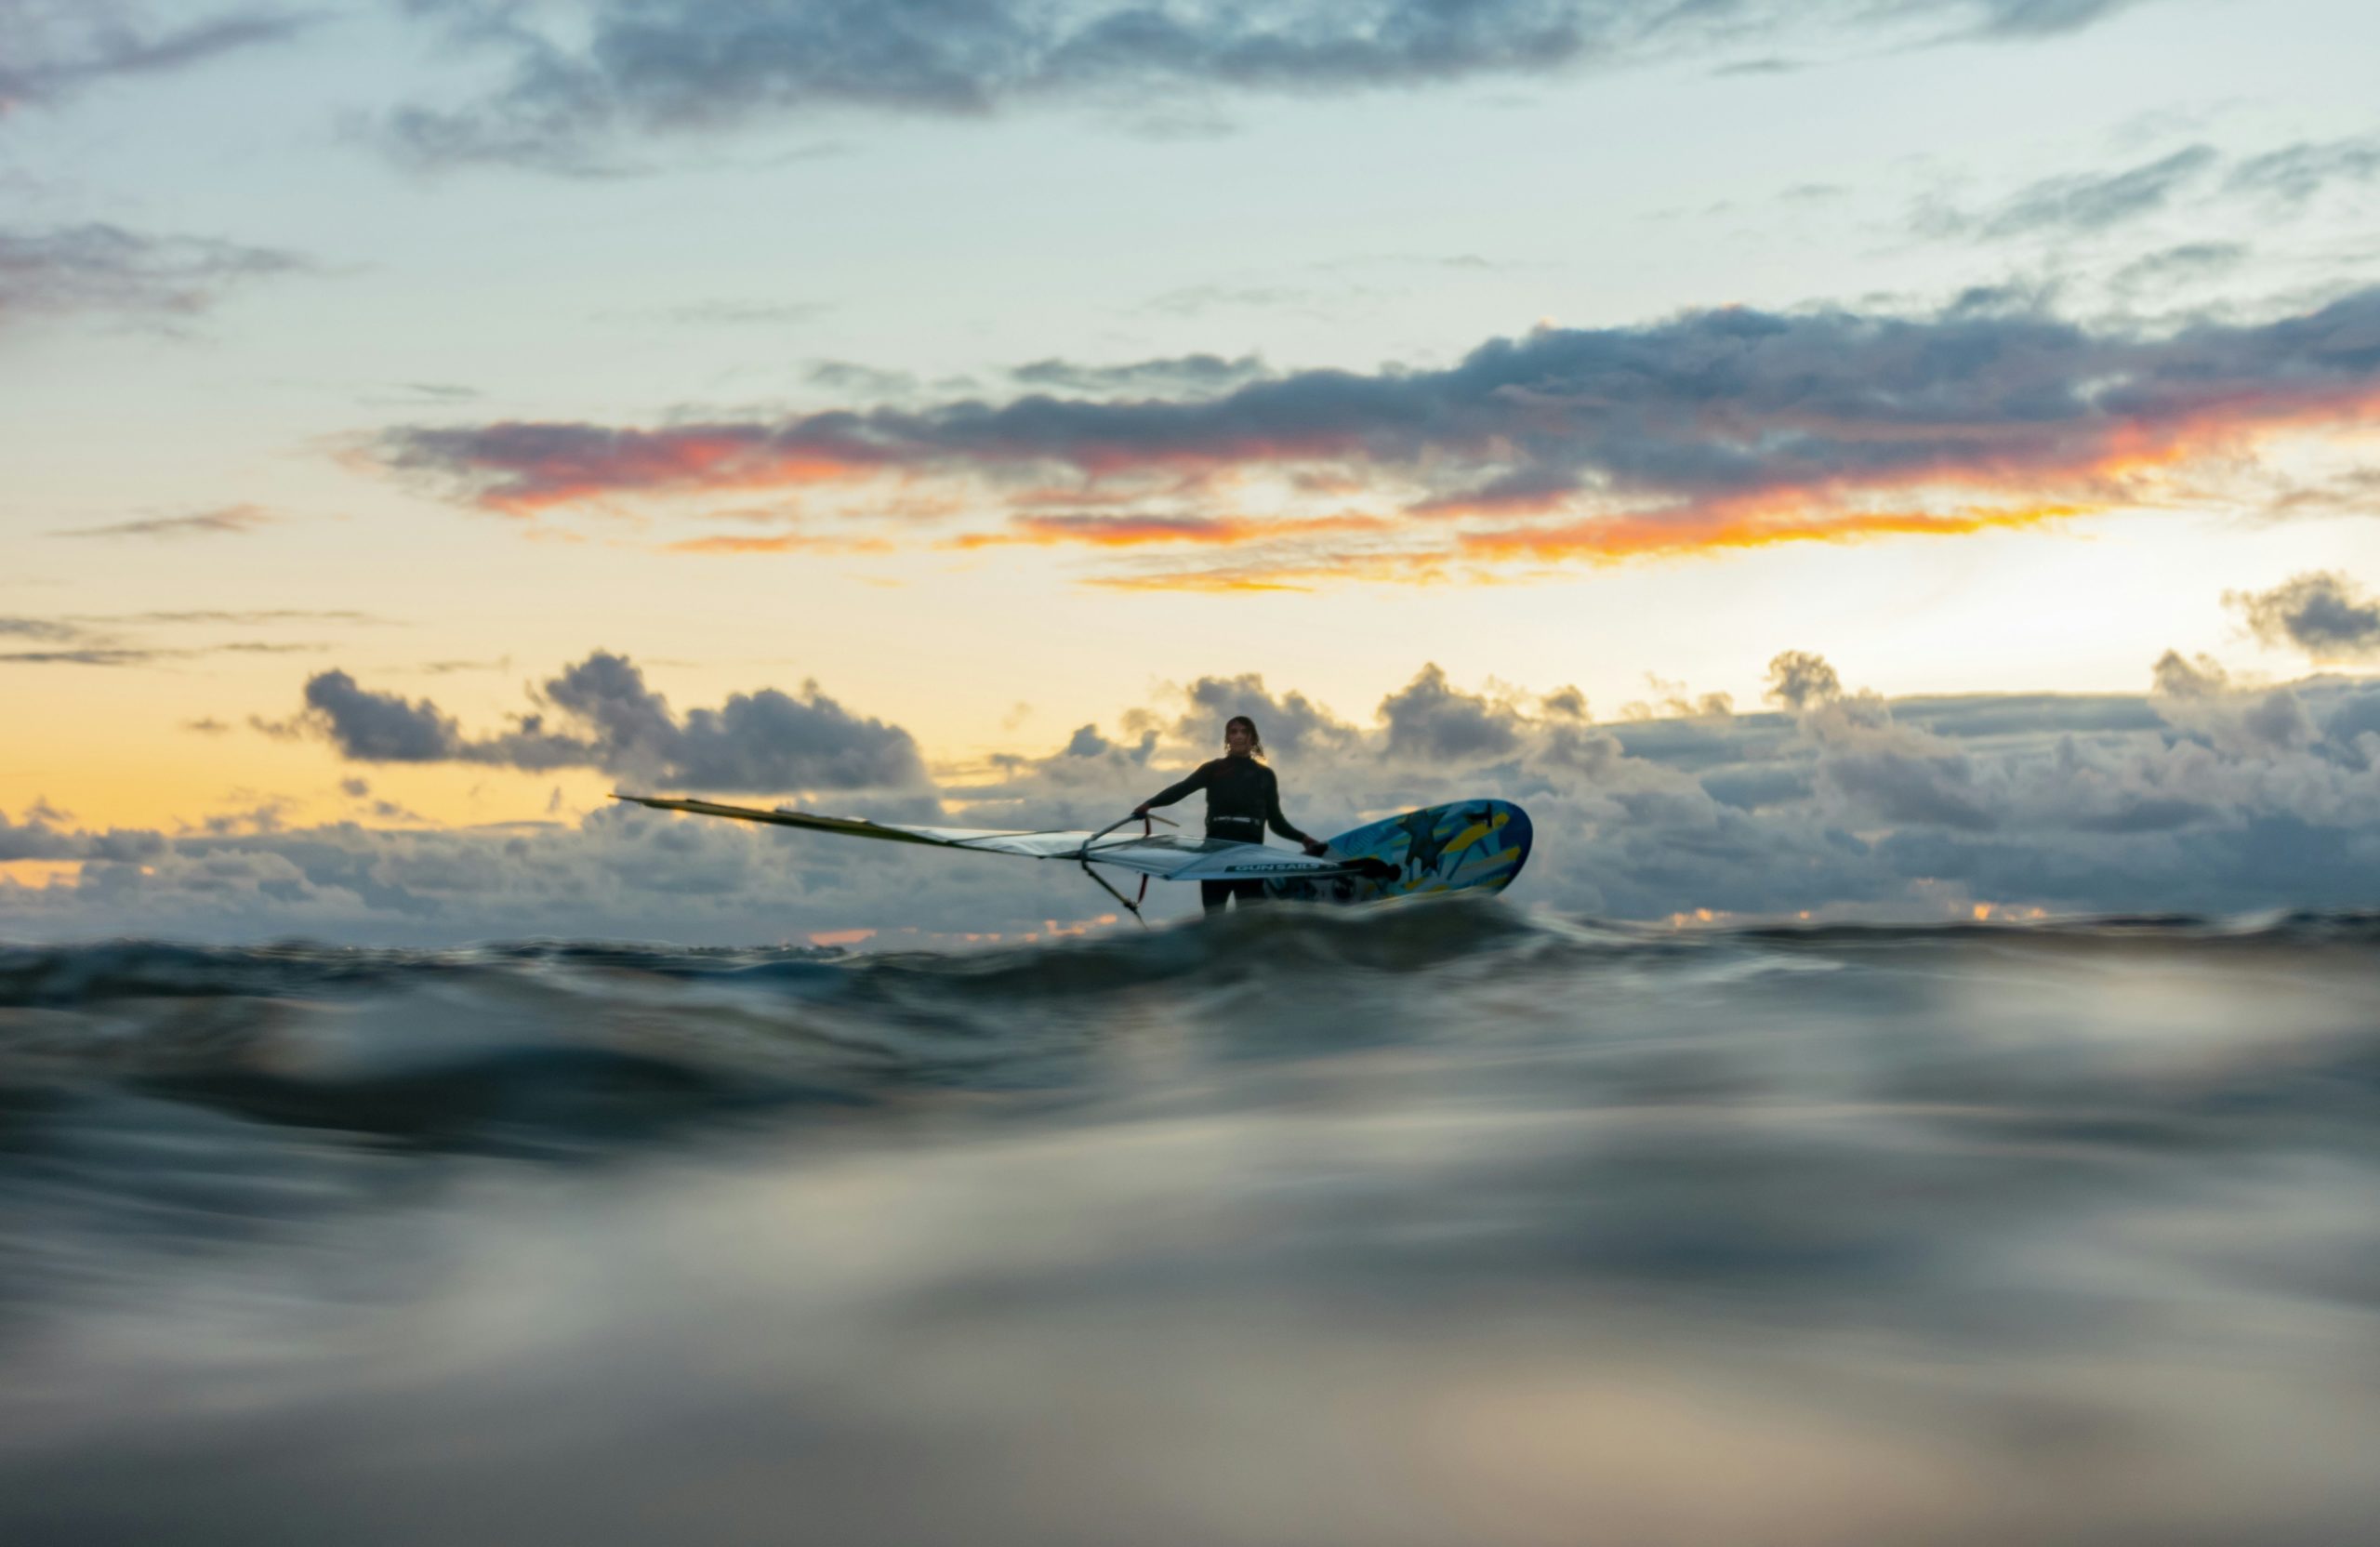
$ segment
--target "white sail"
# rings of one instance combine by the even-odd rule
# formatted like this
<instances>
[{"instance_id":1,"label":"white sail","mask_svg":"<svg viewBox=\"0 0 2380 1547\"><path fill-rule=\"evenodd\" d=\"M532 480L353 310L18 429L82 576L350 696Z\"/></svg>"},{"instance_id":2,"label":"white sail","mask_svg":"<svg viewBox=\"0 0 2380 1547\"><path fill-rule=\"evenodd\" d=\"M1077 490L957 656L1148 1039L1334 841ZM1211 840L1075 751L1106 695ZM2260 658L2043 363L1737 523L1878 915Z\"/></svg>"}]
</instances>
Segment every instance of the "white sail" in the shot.
<instances>
[{"instance_id":1,"label":"white sail","mask_svg":"<svg viewBox=\"0 0 2380 1547\"><path fill-rule=\"evenodd\" d=\"M1254 879L1295 876L1313 878L1340 873L1347 867L1340 860L1227 840L1163 834L1148 836L1084 830L1010 830L953 828L734 806L707 800L616 794L614 798L655 809L836 833L850 836L1049 860L1110 865L1157 879L1180 880Z\"/></svg>"}]
</instances>

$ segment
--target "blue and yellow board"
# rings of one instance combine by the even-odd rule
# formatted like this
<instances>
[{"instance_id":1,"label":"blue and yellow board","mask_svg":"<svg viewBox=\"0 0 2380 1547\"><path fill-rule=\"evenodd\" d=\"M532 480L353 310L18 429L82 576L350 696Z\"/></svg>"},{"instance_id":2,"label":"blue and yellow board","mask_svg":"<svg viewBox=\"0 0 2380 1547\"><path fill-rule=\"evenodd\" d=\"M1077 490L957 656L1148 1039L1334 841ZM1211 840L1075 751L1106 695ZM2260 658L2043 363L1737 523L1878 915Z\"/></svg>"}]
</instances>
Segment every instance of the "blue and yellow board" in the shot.
<instances>
[{"instance_id":1,"label":"blue and yellow board","mask_svg":"<svg viewBox=\"0 0 2380 1547\"><path fill-rule=\"evenodd\" d=\"M1265 882L1267 897L1301 901L1361 903L1395 897L1463 891L1500 892L1516 877L1532 847L1532 826L1524 810L1505 800L1473 800L1416 811L1367 825L1329 840L1330 854L1348 861L1373 859L1394 868L1394 874L1380 877L1339 876L1318 880L1287 877Z\"/></svg>"}]
</instances>

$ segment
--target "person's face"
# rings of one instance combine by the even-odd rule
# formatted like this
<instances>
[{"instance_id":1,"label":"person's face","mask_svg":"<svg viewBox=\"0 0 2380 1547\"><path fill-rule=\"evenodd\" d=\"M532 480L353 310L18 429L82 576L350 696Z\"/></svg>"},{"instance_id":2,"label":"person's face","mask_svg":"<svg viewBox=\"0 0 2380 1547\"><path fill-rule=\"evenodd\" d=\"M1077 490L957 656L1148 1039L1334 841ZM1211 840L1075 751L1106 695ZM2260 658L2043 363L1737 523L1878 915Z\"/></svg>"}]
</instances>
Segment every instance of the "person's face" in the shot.
<instances>
[{"instance_id":1,"label":"person's face","mask_svg":"<svg viewBox=\"0 0 2380 1547\"><path fill-rule=\"evenodd\" d=\"M1245 756L1250 754L1253 745L1253 737L1248 727L1242 723L1233 722L1225 728L1224 738L1227 754L1233 756Z\"/></svg>"}]
</instances>

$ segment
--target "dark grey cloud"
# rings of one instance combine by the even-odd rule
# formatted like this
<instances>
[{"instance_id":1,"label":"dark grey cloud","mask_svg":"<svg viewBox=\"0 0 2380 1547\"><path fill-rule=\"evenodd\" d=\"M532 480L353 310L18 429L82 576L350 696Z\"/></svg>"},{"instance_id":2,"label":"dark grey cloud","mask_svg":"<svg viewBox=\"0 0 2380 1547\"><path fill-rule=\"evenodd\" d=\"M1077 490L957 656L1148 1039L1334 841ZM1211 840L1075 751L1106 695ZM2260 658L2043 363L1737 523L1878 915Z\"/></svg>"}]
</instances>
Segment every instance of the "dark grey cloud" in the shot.
<instances>
[{"instance_id":1,"label":"dark grey cloud","mask_svg":"<svg viewBox=\"0 0 2380 1547\"><path fill-rule=\"evenodd\" d=\"M55 536L87 538L134 538L176 540L193 536L245 534L275 522L279 518L253 505L243 504L182 516L148 518L92 527L60 529L48 534Z\"/></svg>"},{"instance_id":2,"label":"dark grey cloud","mask_svg":"<svg viewBox=\"0 0 2380 1547\"><path fill-rule=\"evenodd\" d=\"M1984 13L1974 30L1979 36L2016 40L2058 36L2075 32L2138 4L2143 0L1986 0L1980 8Z\"/></svg>"},{"instance_id":3,"label":"dark grey cloud","mask_svg":"<svg viewBox=\"0 0 2380 1547\"><path fill-rule=\"evenodd\" d=\"M1792 735L1793 721L1789 715L1752 713L1722 721L1707 717L1655 719L1617 722L1606 727L1624 753L1645 762L1699 774L1728 767L1745 760L1763 760L1777 756Z\"/></svg>"},{"instance_id":4,"label":"dark grey cloud","mask_svg":"<svg viewBox=\"0 0 2380 1547\"><path fill-rule=\"evenodd\" d=\"M1232 359L1207 353L1105 365L1090 365L1052 358L1014 368L1009 375L1022 386L1099 395L1124 394L1174 397L1211 395L1272 375L1260 357L1249 355Z\"/></svg>"},{"instance_id":5,"label":"dark grey cloud","mask_svg":"<svg viewBox=\"0 0 2380 1547\"><path fill-rule=\"evenodd\" d=\"M2226 591L2225 603L2241 612L2254 635L2268 645L2298 647L2318 663L2380 660L2380 601L2362 591L2347 575L2335 572L2312 572L2296 575L2281 585L2263 592Z\"/></svg>"},{"instance_id":6,"label":"dark grey cloud","mask_svg":"<svg viewBox=\"0 0 2380 1547\"><path fill-rule=\"evenodd\" d=\"M511 669L511 657L508 655L487 660L461 659L438 660L423 663L412 668L420 674L437 676L450 675L466 672L506 670Z\"/></svg>"},{"instance_id":7,"label":"dark grey cloud","mask_svg":"<svg viewBox=\"0 0 2380 1547\"><path fill-rule=\"evenodd\" d=\"M25 860L67 861L92 860L134 864L165 852L165 840L154 831L133 829L111 829L100 834L65 828L60 815L37 804L23 822L13 822L5 812L0 812L0 863Z\"/></svg>"},{"instance_id":8,"label":"dark grey cloud","mask_svg":"<svg viewBox=\"0 0 2380 1547\"><path fill-rule=\"evenodd\" d=\"M1712 799L1731 807L1751 810L1783 805L1808 799L1814 792L1815 781L1806 768L1780 765L1731 766L1700 775L1699 782Z\"/></svg>"},{"instance_id":9,"label":"dark grey cloud","mask_svg":"<svg viewBox=\"0 0 2380 1547\"><path fill-rule=\"evenodd\" d=\"M2119 293L2127 294L2213 278L2234 271L2246 261L2252 250L2247 244L2235 242L2199 242L2180 245L2151 253L2125 264L2110 277L2109 285Z\"/></svg>"},{"instance_id":10,"label":"dark grey cloud","mask_svg":"<svg viewBox=\"0 0 2380 1547\"><path fill-rule=\"evenodd\" d=\"M806 380L831 390L863 397L897 398L918 391L921 384L915 373L878 368L853 362L829 360L813 363L804 373Z\"/></svg>"},{"instance_id":11,"label":"dark grey cloud","mask_svg":"<svg viewBox=\"0 0 2380 1547\"><path fill-rule=\"evenodd\" d=\"M1521 714L1515 708L1454 689L1443 670L1434 663L1425 666L1410 684L1382 700L1378 713L1386 729L1386 747L1391 754L1451 769L1508 757L1521 746Z\"/></svg>"},{"instance_id":12,"label":"dark grey cloud","mask_svg":"<svg viewBox=\"0 0 2380 1547\"><path fill-rule=\"evenodd\" d=\"M2202 654L2193 659L2184 657L2176 651L2168 650L2155 662L2152 672L2155 693L2175 700L2209 698L2228 692L2230 685L2228 671L2214 658Z\"/></svg>"},{"instance_id":13,"label":"dark grey cloud","mask_svg":"<svg viewBox=\"0 0 2380 1547\"><path fill-rule=\"evenodd\" d=\"M205 238L144 234L100 222L43 231L0 230L0 328L32 318L86 312L115 312L166 319L194 316L213 307L227 291L242 284L310 268L308 261L292 253Z\"/></svg>"},{"instance_id":14,"label":"dark grey cloud","mask_svg":"<svg viewBox=\"0 0 2380 1547\"><path fill-rule=\"evenodd\" d=\"M182 657L190 652L124 646L89 645L58 649L0 653L0 664L39 666L60 665L119 668L143 666Z\"/></svg>"},{"instance_id":15,"label":"dark grey cloud","mask_svg":"<svg viewBox=\"0 0 2380 1547\"><path fill-rule=\"evenodd\" d=\"M1788 651L1772 659L1768 670L1770 684L1765 695L1791 709L1799 711L1840 697L1843 689L1837 672L1821 657L1805 652Z\"/></svg>"},{"instance_id":16,"label":"dark grey cloud","mask_svg":"<svg viewBox=\"0 0 2380 1547\"><path fill-rule=\"evenodd\" d=\"M973 117L1026 99L1189 84L1287 91L1420 84L1494 73L1540 73L1566 64L1616 33L1658 30L1657 7L1623 5L1613 18L1570 0L1490 0L1457 7L1420 0L1367 0L1328 7L1086 4L1072 7L988 0L762 0L730 7L686 0L595 0L580 7L584 42L536 31L509 7L442 5L421 8L462 22L461 36L510 53L514 73L496 95L452 111L410 105L390 119L395 140L413 155L432 162L496 160L575 169L600 164L602 141L619 127L662 132L723 128L761 117L843 108Z\"/></svg>"},{"instance_id":17,"label":"dark grey cloud","mask_svg":"<svg viewBox=\"0 0 2380 1547\"><path fill-rule=\"evenodd\" d=\"M316 16L278 7L219 11L197 19L167 23L152 19L160 7L124 0L0 0L0 117L18 107L52 105L89 86L112 79L171 73L236 51L283 42L313 24Z\"/></svg>"},{"instance_id":18,"label":"dark grey cloud","mask_svg":"<svg viewBox=\"0 0 2380 1547\"><path fill-rule=\"evenodd\" d=\"M2207 662L2190 668L2199 694L1893 700L1848 689L1821 657L1791 651L1796 680L1815 684L1800 712L1598 725L1459 685L1427 669L1363 725L1306 707L1329 732L1273 751L1290 819L1315 833L1336 832L1382 813L1476 794L1520 800L1535 817L1540 846L1520 894L1559 907L1645 919L1695 911L1941 916L1973 905L2113 911L2159 909L2161 887L2214 911L2290 905L2290 885L2239 840L2241 833L2300 826L2332 832L2341 855L2373 849L2380 833L2380 684L2319 682L2241 692ZM1104 821L1204 756L1230 704L1258 712L1282 698L1245 677L1177 719L1155 719L1157 751L1129 765L1084 758L1096 728L1058 755L1012 762L1003 782L949 795L955 823L995 811L1022 826ZM2353 894L2348 866L2334 854L2307 884L2329 906ZM1410 709L1424 707L1421 726L1458 726L1457 747L1413 744ZM2196 853L2219 855L2206 875L2189 873ZM1417 757L1391 750L1400 730Z\"/></svg>"},{"instance_id":19,"label":"dark grey cloud","mask_svg":"<svg viewBox=\"0 0 2380 1547\"><path fill-rule=\"evenodd\" d=\"M362 615L319 613L309 611L268 611L259 613L220 613L106 615L47 619L0 616L0 640L15 639L37 641L46 648L0 653L0 664L132 668L194 659L218 654L288 654L318 652L329 647L317 642L254 640L220 641L193 645L150 644L128 639L115 629L93 629L89 624L231 623L276 622L290 618L358 617Z\"/></svg>"},{"instance_id":20,"label":"dark grey cloud","mask_svg":"<svg viewBox=\"0 0 2380 1547\"><path fill-rule=\"evenodd\" d=\"M1683 6L1665 0L1355 0L1324 6L1183 0L751 0L731 7L696 0L582 0L540 13L500 0L416 0L410 9L441 22L460 45L507 56L510 74L494 92L453 105L406 104L389 118L389 135L406 154L427 163L504 162L582 174L613 167L624 134L693 134L841 109L972 119L1038 100L1074 99L1126 109L1137 122L1181 122L1168 102L1197 105L1213 92L1303 95L1520 79L1725 48L1778 36L1872 40L1881 22L1910 41L2043 37L2075 30L2118 8L2112 0L1906 0L1884 14L1863 3L1784 4L1771 0Z\"/></svg>"},{"instance_id":21,"label":"dark grey cloud","mask_svg":"<svg viewBox=\"0 0 2380 1547\"><path fill-rule=\"evenodd\" d=\"M2159 730L2163 722L2145 698L2138 695L2109 694L1987 694L1949 696L1917 696L1892 701L1894 718L1938 734L1964 739Z\"/></svg>"},{"instance_id":22,"label":"dark grey cloud","mask_svg":"<svg viewBox=\"0 0 2380 1547\"><path fill-rule=\"evenodd\" d=\"M2059 176L2030 184L1990 209L1970 212L1934 208L1920 215L1919 227L1932 234L2000 238L2031 235L2093 233L2162 210L2185 187L2207 175L2221 158L2213 148L2201 143L2114 173Z\"/></svg>"},{"instance_id":23,"label":"dark grey cloud","mask_svg":"<svg viewBox=\"0 0 2380 1547\"><path fill-rule=\"evenodd\" d=\"M1880 820L1897 825L1936 826L1979 831L1998 826L2002 818L1977 760L1958 745L1922 729L1897 722L1888 703L1871 693L1844 694L1836 671L1820 657L1803 652L1785 652L1771 662L1771 697L1794 708L1802 740L1816 753L1814 782L1848 824Z\"/></svg>"},{"instance_id":24,"label":"dark grey cloud","mask_svg":"<svg viewBox=\"0 0 2380 1547\"><path fill-rule=\"evenodd\" d=\"M309 678L303 692L308 711L318 719L342 755L357 760L378 762L428 762L460 760L464 754L464 743L456 721L426 699L409 702L401 696L363 689L348 672L334 669Z\"/></svg>"},{"instance_id":25,"label":"dark grey cloud","mask_svg":"<svg viewBox=\"0 0 2380 1547\"><path fill-rule=\"evenodd\" d=\"M2268 196L2290 205L2305 204L2331 183L2367 183L2380 177L2380 136L2320 142L2300 142L2252 157L2236 165L2227 178L2227 186L2234 191Z\"/></svg>"},{"instance_id":26,"label":"dark grey cloud","mask_svg":"<svg viewBox=\"0 0 2380 1547\"><path fill-rule=\"evenodd\" d=\"M846 809L894 818L933 809L959 826L1071 827L1103 825L1216 750L1223 718L1246 711L1263 725L1290 819L1323 835L1415 806L1495 794L1525 804L1540 842L1514 900L1577 913L1657 919L1682 914L1937 919L1974 908L2107 912L2370 906L2380 872L2380 683L2332 678L2242 689L2214 661L2161 661L2155 693L1885 700L1843 682L1795 712L1601 725L1518 692L1474 691L1427 668L1360 723L1251 675L1208 677L1107 724L1082 725L1037 754L999 758L984 779L929 797L854 796ZM1028 930L1111 909L1086 886L1078 907L1055 867L981 863L622 809L582 820L466 830L260 829L256 811L174 838L94 835L43 809L0 828L0 853L97 862L48 890L0 888L0 934L44 937L135 931L199 937L451 941L536 932L735 941L823 929ZM651 744L688 726L631 676L599 659L544 706L556 723L475 737L450 732L436 707L402 699L362 711L390 714L389 734L460 747L463 761L503 762L507 735ZM1156 888L1158 916L1196 910L1195 892ZM1800 678L1822 681L1831 666L1804 652ZM564 715L558 695L602 718Z\"/></svg>"},{"instance_id":27,"label":"dark grey cloud","mask_svg":"<svg viewBox=\"0 0 2380 1547\"><path fill-rule=\"evenodd\" d=\"M1188 708L1170 729L1176 738L1191 746L1208 747L1211 756L1222 752L1223 726L1230 718L1245 715L1254 721L1268 748L1287 755L1351 744L1357 732L1295 690L1277 694L1267 690L1262 674L1245 674L1228 678L1211 676L1198 679L1183 690Z\"/></svg>"},{"instance_id":28,"label":"dark grey cloud","mask_svg":"<svg viewBox=\"0 0 2380 1547\"><path fill-rule=\"evenodd\" d=\"M0 616L0 638L12 638L48 642L61 642L82 637L84 631L73 623L54 619Z\"/></svg>"},{"instance_id":29,"label":"dark grey cloud","mask_svg":"<svg viewBox=\"0 0 2380 1547\"><path fill-rule=\"evenodd\" d=\"M523 714L504 733L472 737L432 702L364 688L344 670L319 673L305 683L302 723L313 727L349 759L370 762L472 762L528 770L587 767L687 789L728 792L869 789L922 790L931 787L913 739L900 727L855 715L809 683L792 694L771 689L731 694L720 707L676 712L628 658L599 650L542 684L536 711Z\"/></svg>"},{"instance_id":30,"label":"dark grey cloud","mask_svg":"<svg viewBox=\"0 0 2380 1547\"><path fill-rule=\"evenodd\" d=\"M728 489L879 474L1112 479L1267 468L1394 480L1431 490L1417 509L1538 515L1575 492L1646 504L1631 517L1463 536L1464 551L1487 558L1693 547L1699 533L1784 501L1832 507L1851 492L1953 483L2031 500L2063 482L2097 486L2134 458L2185 456L2214 434L2265 426L2360 422L2380 380L2380 287L2303 314L2249 325L2202 323L2162 334L2085 326L2036 312L1952 311L1924 318L1731 310L1692 313L1639 327L1540 330L1484 344L1457 364L1440 370L1299 371L1200 400L1023 398L832 411L777 420L690 422L647 430L572 422L395 429L380 443L388 466L496 509L521 511L607 496Z\"/></svg>"}]
</instances>

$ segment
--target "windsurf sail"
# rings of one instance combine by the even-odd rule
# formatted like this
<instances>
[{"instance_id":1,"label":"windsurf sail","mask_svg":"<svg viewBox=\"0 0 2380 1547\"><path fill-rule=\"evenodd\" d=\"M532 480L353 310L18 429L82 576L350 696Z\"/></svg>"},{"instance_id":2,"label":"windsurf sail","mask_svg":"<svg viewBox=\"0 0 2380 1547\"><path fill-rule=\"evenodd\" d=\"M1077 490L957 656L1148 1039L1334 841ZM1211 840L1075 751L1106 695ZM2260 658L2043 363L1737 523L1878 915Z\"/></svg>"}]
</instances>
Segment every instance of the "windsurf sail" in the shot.
<instances>
[{"instance_id":1,"label":"windsurf sail","mask_svg":"<svg viewBox=\"0 0 2380 1547\"><path fill-rule=\"evenodd\" d=\"M954 828L734 806L696 799L675 799L615 793L613 798L654 809L835 833L849 836L1069 863L1109 865L1154 879L1174 880L1267 879L1290 876L1316 879L1367 871L1366 866L1329 856L1316 856L1235 840L1172 834L1119 833L1115 830L1012 830Z\"/></svg>"}]
</instances>

